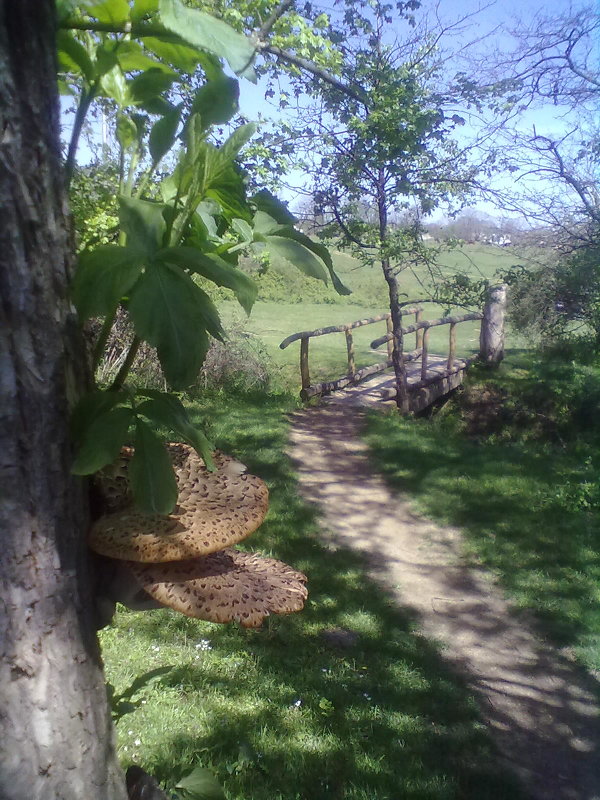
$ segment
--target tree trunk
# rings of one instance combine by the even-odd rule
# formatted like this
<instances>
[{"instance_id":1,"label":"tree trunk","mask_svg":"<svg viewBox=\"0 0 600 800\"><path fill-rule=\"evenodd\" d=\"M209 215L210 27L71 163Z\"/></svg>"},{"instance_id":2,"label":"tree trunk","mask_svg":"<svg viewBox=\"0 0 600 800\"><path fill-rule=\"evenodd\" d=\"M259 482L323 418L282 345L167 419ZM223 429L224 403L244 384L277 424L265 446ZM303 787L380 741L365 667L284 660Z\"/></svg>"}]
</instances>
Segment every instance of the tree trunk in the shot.
<instances>
[{"instance_id":1,"label":"tree trunk","mask_svg":"<svg viewBox=\"0 0 600 800\"><path fill-rule=\"evenodd\" d=\"M0 708L0 797L5 800L116 800L126 797L124 781L115 757L112 729L94 624L92 575L85 540L88 516L85 484L68 473L72 457L68 436L68 411L85 385L87 368L83 341L67 295L71 259L65 215L58 135L58 103L55 78L55 5L53 0L0 0L0 371L0 533L1 537L0 670L2 701Z\"/></svg>"},{"instance_id":2,"label":"tree trunk","mask_svg":"<svg viewBox=\"0 0 600 800\"><path fill-rule=\"evenodd\" d=\"M403 415L409 412L406 372L406 368L402 358L403 350L402 314L400 305L397 279L385 249L388 229L388 208L387 204L384 169L379 168L377 193L381 265L388 288L393 337L392 364L394 369L396 389L396 402L398 409Z\"/></svg>"}]
</instances>

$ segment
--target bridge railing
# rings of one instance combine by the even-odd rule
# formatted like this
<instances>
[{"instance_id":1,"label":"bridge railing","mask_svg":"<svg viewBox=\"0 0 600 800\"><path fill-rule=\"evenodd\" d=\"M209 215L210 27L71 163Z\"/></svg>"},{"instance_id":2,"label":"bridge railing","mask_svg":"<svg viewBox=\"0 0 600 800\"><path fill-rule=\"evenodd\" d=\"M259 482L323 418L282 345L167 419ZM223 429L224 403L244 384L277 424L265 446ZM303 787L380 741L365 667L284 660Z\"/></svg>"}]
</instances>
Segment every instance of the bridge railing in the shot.
<instances>
[{"instance_id":1,"label":"bridge railing","mask_svg":"<svg viewBox=\"0 0 600 800\"><path fill-rule=\"evenodd\" d=\"M292 334L282 341L279 346L283 350L296 341L300 340L300 359L301 395L302 399L306 400L312 397L341 389L352 383L357 383L366 378L383 371L392 365L391 359L393 347L392 337L387 344L387 361L356 369L354 341L352 330L368 325L385 322L388 334L392 331L391 315L390 312L340 325L330 326L310 331L303 331ZM311 384L309 364L309 341L313 338L336 333L344 333L346 342L347 364L347 372L338 379ZM404 315L415 314L415 324L422 321L423 308L417 306L403 309ZM404 355L405 361L420 357L416 350L411 354ZM422 336L420 329L416 333L416 345L418 350Z\"/></svg>"},{"instance_id":2,"label":"bridge railing","mask_svg":"<svg viewBox=\"0 0 600 800\"><path fill-rule=\"evenodd\" d=\"M283 350L294 342L300 340L300 354L301 396L304 400L341 389L384 371L392 366L392 356L394 341L390 312L349 323L294 333L282 341L279 346ZM432 320L423 320L423 308L419 306L402 309L403 316L415 314L415 322L402 328L403 338L415 333L415 349L409 352L402 352L402 358L405 363L421 358L420 380L404 386L405 392L417 390L466 368L477 359L490 363L498 362L503 358L504 335L504 321L506 302L506 287L500 286L489 290L488 299L483 311L444 317ZM309 343L311 338L342 332L346 335L347 370L345 374L334 380L311 384L309 364ZM352 331L359 327L379 323L386 322L386 333L371 342L371 348L376 349L385 343L387 347L387 359L382 362L357 369ZM482 320L480 335L480 353L472 357L456 359L456 328L459 323ZM429 333L431 329L443 325L449 325L449 337L448 352L445 369L439 369L439 360L434 372L429 376Z\"/></svg>"}]
</instances>

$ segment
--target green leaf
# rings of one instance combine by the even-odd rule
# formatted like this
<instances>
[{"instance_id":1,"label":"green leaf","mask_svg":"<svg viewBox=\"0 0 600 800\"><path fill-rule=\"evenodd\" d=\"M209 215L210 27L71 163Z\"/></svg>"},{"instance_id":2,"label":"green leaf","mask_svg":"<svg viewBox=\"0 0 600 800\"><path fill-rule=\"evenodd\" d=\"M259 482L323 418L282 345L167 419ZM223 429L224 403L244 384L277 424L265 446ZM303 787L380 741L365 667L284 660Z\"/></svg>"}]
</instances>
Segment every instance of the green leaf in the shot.
<instances>
[{"instance_id":1,"label":"green leaf","mask_svg":"<svg viewBox=\"0 0 600 800\"><path fill-rule=\"evenodd\" d=\"M165 261L193 271L209 279L218 285L231 289L246 312L249 314L257 296L257 289L256 285L249 275L232 266L218 256L213 254L204 253L196 248L181 246L169 248L159 251L157 257Z\"/></svg>"},{"instance_id":2,"label":"green leaf","mask_svg":"<svg viewBox=\"0 0 600 800\"><path fill-rule=\"evenodd\" d=\"M134 454L129 466L129 477L134 498L137 506L146 513L169 514L177 503L178 489L176 480L170 457L163 442L151 428L148 424L138 418L136 422Z\"/></svg>"},{"instance_id":3,"label":"green leaf","mask_svg":"<svg viewBox=\"0 0 600 800\"><path fill-rule=\"evenodd\" d=\"M143 104L148 102L154 100L170 89L177 76L173 73L165 73L163 69L157 67L148 69L128 82L130 96L136 104Z\"/></svg>"},{"instance_id":4,"label":"green leaf","mask_svg":"<svg viewBox=\"0 0 600 800\"><path fill-rule=\"evenodd\" d=\"M86 49L76 38L72 31L62 29L57 32L57 44L59 60L62 67L68 72L80 72L90 84L94 77L94 67L90 57Z\"/></svg>"},{"instance_id":5,"label":"green leaf","mask_svg":"<svg viewBox=\"0 0 600 800\"><path fill-rule=\"evenodd\" d=\"M221 207L216 201L209 199L199 203L196 209L196 214L200 219L206 234L205 238L219 240L217 229L217 224L215 219L221 212Z\"/></svg>"},{"instance_id":6,"label":"green leaf","mask_svg":"<svg viewBox=\"0 0 600 800\"><path fill-rule=\"evenodd\" d=\"M180 780L175 788L184 790L186 800L218 800L227 800L222 788L212 773L206 769L201 767L196 767L191 773Z\"/></svg>"},{"instance_id":7,"label":"green leaf","mask_svg":"<svg viewBox=\"0 0 600 800\"><path fill-rule=\"evenodd\" d=\"M273 235L265 237L266 244L266 248L271 254L284 259L290 262L308 276L316 278L327 283L327 274L322 262L318 259L306 248L301 244L292 239Z\"/></svg>"},{"instance_id":8,"label":"green leaf","mask_svg":"<svg viewBox=\"0 0 600 800\"><path fill-rule=\"evenodd\" d=\"M119 65L117 64L102 75L100 82L102 93L107 97L115 101L120 108L123 108L130 104L131 100L126 79Z\"/></svg>"},{"instance_id":9,"label":"green leaf","mask_svg":"<svg viewBox=\"0 0 600 800\"><path fill-rule=\"evenodd\" d=\"M209 80L195 93L192 105L192 113L200 113L203 128L206 129L212 125L226 123L238 112L239 86L238 81L223 74L217 79Z\"/></svg>"},{"instance_id":10,"label":"green leaf","mask_svg":"<svg viewBox=\"0 0 600 800\"><path fill-rule=\"evenodd\" d=\"M252 227L245 220L237 218L233 218L231 221L231 225L234 230L241 236L243 243L248 243L252 242L253 238L253 234Z\"/></svg>"},{"instance_id":11,"label":"green leaf","mask_svg":"<svg viewBox=\"0 0 600 800\"><path fill-rule=\"evenodd\" d=\"M209 297L180 269L166 264L154 262L147 269L132 291L129 308L138 335L157 348L159 359L168 382L175 388L185 388L196 380L208 347L207 328L215 337L222 338L222 330L217 312Z\"/></svg>"},{"instance_id":12,"label":"green leaf","mask_svg":"<svg viewBox=\"0 0 600 800\"><path fill-rule=\"evenodd\" d=\"M218 201L222 215L229 219L235 218L244 219L250 222L252 218L251 211L247 203L244 180L234 166L230 166L225 170L219 173L218 178L212 181L210 186L206 190L206 196Z\"/></svg>"},{"instance_id":13,"label":"green leaf","mask_svg":"<svg viewBox=\"0 0 600 800\"><path fill-rule=\"evenodd\" d=\"M79 444L83 437L86 429L94 419L118 405L127 401L128 397L127 393L122 391L109 391L97 389L93 391L85 394L79 401L73 410L70 422L70 427L71 437L75 444Z\"/></svg>"},{"instance_id":14,"label":"green leaf","mask_svg":"<svg viewBox=\"0 0 600 800\"><path fill-rule=\"evenodd\" d=\"M151 389L144 389L139 391L139 395L151 398L137 406L137 412L147 417L156 423L177 433L200 454L209 470L214 471L215 467L212 457L213 447L201 430L193 425L187 411L181 402L175 395Z\"/></svg>"},{"instance_id":15,"label":"green leaf","mask_svg":"<svg viewBox=\"0 0 600 800\"><path fill-rule=\"evenodd\" d=\"M220 160L224 163L232 162L237 156L243 147L252 137L256 133L257 127L255 123L247 123L236 128L231 135L218 150Z\"/></svg>"},{"instance_id":16,"label":"green leaf","mask_svg":"<svg viewBox=\"0 0 600 800\"><path fill-rule=\"evenodd\" d=\"M138 129L135 123L128 115L121 113L117 114L116 131L116 138L125 152L138 144Z\"/></svg>"},{"instance_id":17,"label":"green leaf","mask_svg":"<svg viewBox=\"0 0 600 800\"><path fill-rule=\"evenodd\" d=\"M259 241L264 241L266 236L285 230L286 226L280 224L271 216L265 212L259 210L255 214L253 220L254 237Z\"/></svg>"},{"instance_id":18,"label":"green leaf","mask_svg":"<svg viewBox=\"0 0 600 800\"><path fill-rule=\"evenodd\" d=\"M164 62L188 74L194 73L200 60L200 55L196 49L188 46L184 43L178 44L164 41L154 37L144 37L141 41L148 50L153 53Z\"/></svg>"},{"instance_id":19,"label":"green leaf","mask_svg":"<svg viewBox=\"0 0 600 800\"><path fill-rule=\"evenodd\" d=\"M104 245L80 254L72 290L74 302L83 320L96 316L105 316L111 313L121 298L126 295L139 277L145 258L145 253L139 249L114 245Z\"/></svg>"},{"instance_id":20,"label":"green leaf","mask_svg":"<svg viewBox=\"0 0 600 800\"><path fill-rule=\"evenodd\" d=\"M89 15L95 17L101 22L110 23L120 23L129 20L130 9L127 0L104 0L104 2L95 3L87 6L86 10Z\"/></svg>"},{"instance_id":21,"label":"green leaf","mask_svg":"<svg viewBox=\"0 0 600 800\"><path fill-rule=\"evenodd\" d=\"M291 214L286 205L266 189L260 191L252 196L251 200L256 206L258 210L266 213L279 224L288 225L293 225L299 220Z\"/></svg>"},{"instance_id":22,"label":"green leaf","mask_svg":"<svg viewBox=\"0 0 600 800\"><path fill-rule=\"evenodd\" d=\"M284 235L288 238L294 239L318 256L325 264L327 268L335 290L341 295L349 295L353 292L344 285L336 274L330 252L326 246L319 242L314 241L304 233L291 227L287 227L284 234L280 233L277 235Z\"/></svg>"},{"instance_id":23,"label":"green leaf","mask_svg":"<svg viewBox=\"0 0 600 800\"><path fill-rule=\"evenodd\" d=\"M157 164L172 147L176 139L177 129L180 121L181 111L181 107L179 106L166 114L154 124L150 132L149 141L149 148L153 163Z\"/></svg>"},{"instance_id":24,"label":"green leaf","mask_svg":"<svg viewBox=\"0 0 600 800\"><path fill-rule=\"evenodd\" d=\"M162 246L163 237L166 231L166 224L164 216L165 204L121 196L119 196L119 218L122 229L127 235L127 244L151 256Z\"/></svg>"},{"instance_id":25,"label":"green leaf","mask_svg":"<svg viewBox=\"0 0 600 800\"><path fill-rule=\"evenodd\" d=\"M152 15L158 12L158 0L134 0L133 9L132 7L131 16L132 20L137 21L147 16Z\"/></svg>"},{"instance_id":26,"label":"green leaf","mask_svg":"<svg viewBox=\"0 0 600 800\"><path fill-rule=\"evenodd\" d=\"M124 72L151 69L159 69L168 74L174 75L173 70L167 65L155 60L146 55L138 42L130 40L119 42L116 52L116 56L119 64Z\"/></svg>"},{"instance_id":27,"label":"green leaf","mask_svg":"<svg viewBox=\"0 0 600 800\"><path fill-rule=\"evenodd\" d=\"M77 475L85 475L94 473L115 460L127 438L129 427L135 412L130 408L120 406L111 408L94 418L84 430L81 442L71 472Z\"/></svg>"},{"instance_id":28,"label":"green leaf","mask_svg":"<svg viewBox=\"0 0 600 800\"><path fill-rule=\"evenodd\" d=\"M160 0L159 5L160 20L168 30L172 31L194 46L223 58L228 62L234 72L239 74L248 70L254 57L255 47L249 38L237 32L224 22L209 14L195 9L188 8L178 0Z\"/></svg>"}]
</instances>

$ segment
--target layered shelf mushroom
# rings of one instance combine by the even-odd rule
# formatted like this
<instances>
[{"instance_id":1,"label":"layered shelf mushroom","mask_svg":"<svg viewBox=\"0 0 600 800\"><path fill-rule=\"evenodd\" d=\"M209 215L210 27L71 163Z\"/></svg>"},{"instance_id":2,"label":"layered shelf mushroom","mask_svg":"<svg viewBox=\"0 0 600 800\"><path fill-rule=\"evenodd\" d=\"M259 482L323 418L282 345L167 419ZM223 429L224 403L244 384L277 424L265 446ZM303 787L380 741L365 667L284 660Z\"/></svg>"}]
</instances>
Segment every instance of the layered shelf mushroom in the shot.
<instances>
[{"instance_id":1,"label":"layered shelf mushroom","mask_svg":"<svg viewBox=\"0 0 600 800\"><path fill-rule=\"evenodd\" d=\"M92 551L119 561L112 587L112 598L134 608L168 606L189 616L221 623L236 621L245 627L258 627L269 614L286 614L301 610L307 597L306 576L278 560L240 551L230 547L243 540L260 526L268 510L268 489L261 479L246 472L244 465L221 453L215 453L216 472L209 472L194 449L185 444L171 443L167 447L172 460L178 487L178 504L170 515L144 514L133 506L127 478L127 467L134 451L124 447L118 462L100 474L97 484L110 513L98 518L91 528L89 542Z\"/></svg>"}]
</instances>

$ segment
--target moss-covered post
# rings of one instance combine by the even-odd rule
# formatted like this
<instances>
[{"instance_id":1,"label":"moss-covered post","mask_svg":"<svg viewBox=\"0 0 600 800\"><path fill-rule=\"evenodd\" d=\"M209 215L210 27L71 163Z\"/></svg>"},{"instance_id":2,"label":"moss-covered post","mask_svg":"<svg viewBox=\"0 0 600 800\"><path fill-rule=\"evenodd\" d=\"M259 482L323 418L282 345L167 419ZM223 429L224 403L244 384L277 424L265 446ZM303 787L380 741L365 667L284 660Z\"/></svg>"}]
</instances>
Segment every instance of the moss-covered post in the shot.
<instances>
[{"instance_id":1,"label":"moss-covered post","mask_svg":"<svg viewBox=\"0 0 600 800\"><path fill-rule=\"evenodd\" d=\"M496 365L500 363L504 356L505 330L505 321L507 301L507 285L500 285L489 288L488 297L484 308L480 334L480 360L489 365Z\"/></svg>"}]
</instances>

